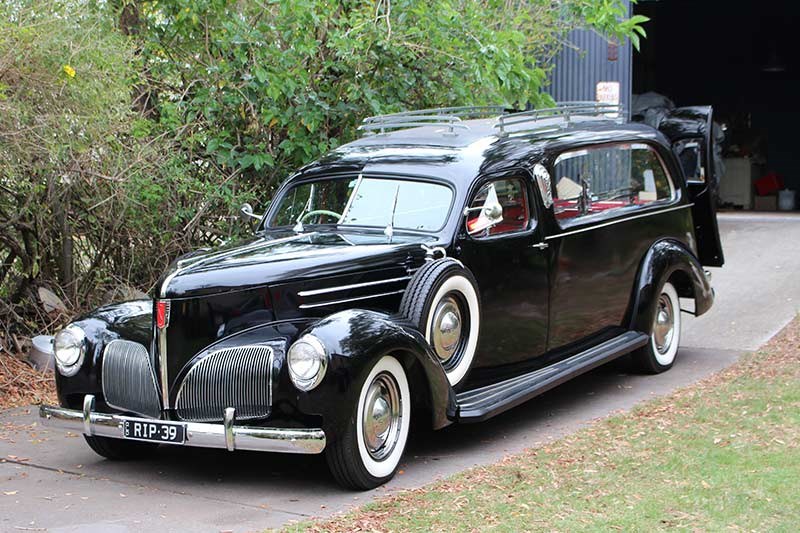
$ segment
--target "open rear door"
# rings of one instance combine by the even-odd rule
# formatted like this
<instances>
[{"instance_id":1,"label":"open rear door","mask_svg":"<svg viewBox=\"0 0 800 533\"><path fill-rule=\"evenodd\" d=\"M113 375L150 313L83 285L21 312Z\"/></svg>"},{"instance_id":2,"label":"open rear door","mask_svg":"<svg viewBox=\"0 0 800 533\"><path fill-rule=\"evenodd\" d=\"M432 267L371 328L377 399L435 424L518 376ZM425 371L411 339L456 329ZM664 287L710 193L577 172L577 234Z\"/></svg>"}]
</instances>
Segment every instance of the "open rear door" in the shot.
<instances>
[{"instance_id":1,"label":"open rear door","mask_svg":"<svg viewBox=\"0 0 800 533\"><path fill-rule=\"evenodd\" d=\"M703 265L719 267L725 263L719 233L716 214L717 194L720 176L715 164L713 110L710 106L676 108L669 112L659 124L659 129L668 137L679 160L686 178L688 192L693 204L692 211L696 235L698 258Z\"/></svg>"}]
</instances>

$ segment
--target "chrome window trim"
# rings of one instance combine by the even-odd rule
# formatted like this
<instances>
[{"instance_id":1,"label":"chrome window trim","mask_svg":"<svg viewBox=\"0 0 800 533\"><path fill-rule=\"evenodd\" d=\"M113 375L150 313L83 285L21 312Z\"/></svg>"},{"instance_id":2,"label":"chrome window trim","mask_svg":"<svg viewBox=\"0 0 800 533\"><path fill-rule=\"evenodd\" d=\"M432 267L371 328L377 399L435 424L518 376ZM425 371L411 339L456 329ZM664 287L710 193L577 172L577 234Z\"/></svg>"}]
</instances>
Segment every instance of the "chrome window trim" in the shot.
<instances>
[{"instance_id":1,"label":"chrome window trim","mask_svg":"<svg viewBox=\"0 0 800 533\"><path fill-rule=\"evenodd\" d=\"M309 309L321 307L333 306L357 301L401 294L405 292L405 288L401 290L393 291L382 293L349 298L338 300L317 303L309 304L302 304L298 307L301 309Z\"/></svg>"},{"instance_id":2,"label":"chrome window trim","mask_svg":"<svg viewBox=\"0 0 800 533\"><path fill-rule=\"evenodd\" d=\"M637 150L645 149L650 151L655 154L667 179L670 189L670 197L667 199L660 199L652 203L657 203L673 201L676 199L676 189L672 175L662 156L654 146L648 143L642 142L623 142L612 142L604 143L567 151L560 153L552 165L553 170L562 161L586 155L591 151L616 147L630 147L631 150Z\"/></svg>"},{"instance_id":3,"label":"chrome window trim","mask_svg":"<svg viewBox=\"0 0 800 533\"><path fill-rule=\"evenodd\" d=\"M625 222L636 219L648 217L670 212L690 208L695 204L690 203L662 209L655 210L631 216L622 216L617 219L602 223L565 232L545 237L545 240L552 240L557 238L564 237L597 229Z\"/></svg>"},{"instance_id":4,"label":"chrome window trim","mask_svg":"<svg viewBox=\"0 0 800 533\"><path fill-rule=\"evenodd\" d=\"M395 231L424 235L436 235L444 231L450 223L458 197L458 189L454 183L445 178L439 176L424 174L383 172L373 171L357 173L350 171L342 172L328 172L312 175L305 175L300 172L289 177L279 188L274 195L264 219L256 231L283 229L291 227L273 225L279 207L290 190L295 187L308 183L331 179L358 179L362 178L427 183L447 187L452 194L449 207L440 227L434 230L419 230L411 228L396 227ZM345 228L352 228L383 229L383 226L357 225L340 225ZM341 227L337 224L337 229Z\"/></svg>"},{"instance_id":5,"label":"chrome window trim","mask_svg":"<svg viewBox=\"0 0 800 533\"><path fill-rule=\"evenodd\" d=\"M340 292L345 290L362 288L391 283L410 280L412 276L406 276L394 278L346 285L302 291L298 292L298 296L302 297L313 296L335 292Z\"/></svg>"},{"instance_id":6,"label":"chrome window trim","mask_svg":"<svg viewBox=\"0 0 800 533\"><path fill-rule=\"evenodd\" d=\"M540 222L533 199L536 194L536 184L531 171L519 168L513 169L509 174L490 175L487 179L479 181L477 186L472 186L472 194L468 195L465 207L468 209L479 192L486 186L492 183L500 181L519 181L522 186L527 204L528 218L528 224L524 229L516 230L485 236L478 236L467 233L467 239L478 242L491 242L495 240L524 236L533 234ZM462 214L459 225L462 229L465 224L465 215ZM519 174L515 172L519 170Z\"/></svg>"}]
</instances>

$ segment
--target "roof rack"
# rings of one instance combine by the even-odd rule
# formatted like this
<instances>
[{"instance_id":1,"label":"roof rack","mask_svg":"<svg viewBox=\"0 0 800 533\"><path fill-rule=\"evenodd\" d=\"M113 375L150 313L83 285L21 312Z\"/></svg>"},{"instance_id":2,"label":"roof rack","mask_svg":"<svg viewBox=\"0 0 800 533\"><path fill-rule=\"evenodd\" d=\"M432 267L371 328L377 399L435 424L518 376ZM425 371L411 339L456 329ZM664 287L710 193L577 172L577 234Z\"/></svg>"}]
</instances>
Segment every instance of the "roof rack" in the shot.
<instances>
[{"instance_id":1,"label":"roof rack","mask_svg":"<svg viewBox=\"0 0 800 533\"><path fill-rule=\"evenodd\" d=\"M488 117L493 117L504 114L506 110L505 106L496 105L494 106L468 106L433 108L373 116L364 119L358 129L369 134L384 133L388 130L396 130L426 126L443 126L448 128L448 134L456 135L455 129L470 129L467 125L462 123L462 119Z\"/></svg>"},{"instance_id":2,"label":"roof rack","mask_svg":"<svg viewBox=\"0 0 800 533\"><path fill-rule=\"evenodd\" d=\"M569 126L575 117L587 118L601 121L606 120L613 120L618 121L623 120L623 108L621 104L613 104L588 101L577 101L573 102L559 102L556 107L536 109L500 116L495 127L499 129L501 134L528 132L555 129ZM532 127L516 129L511 132L505 130L510 126L521 125L531 123ZM562 119L559 121L536 125L536 123L547 119Z\"/></svg>"}]
</instances>

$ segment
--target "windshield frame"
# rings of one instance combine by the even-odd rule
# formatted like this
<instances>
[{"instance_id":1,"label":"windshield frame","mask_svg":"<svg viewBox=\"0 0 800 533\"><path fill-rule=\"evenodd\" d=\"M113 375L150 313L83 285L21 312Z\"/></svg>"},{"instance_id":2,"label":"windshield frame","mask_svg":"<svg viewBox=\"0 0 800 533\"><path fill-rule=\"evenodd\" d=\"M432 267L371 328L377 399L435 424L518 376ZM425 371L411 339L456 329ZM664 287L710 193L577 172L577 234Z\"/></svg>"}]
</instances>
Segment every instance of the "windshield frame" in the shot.
<instances>
[{"instance_id":1,"label":"windshield frame","mask_svg":"<svg viewBox=\"0 0 800 533\"><path fill-rule=\"evenodd\" d=\"M451 193L450 205L440 227L429 230L422 230L392 226L395 232L430 235L440 234L449 224L457 198L457 190L454 184L444 179L432 176L424 176L409 174L403 174L349 171L345 172L322 173L311 176L296 175L286 181L278 190L271 201L263 220L259 226L257 231L292 228L288 225L273 226L272 224L284 199L293 188L304 184L335 179L358 179L358 177L388 180L429 183L447 187ZM333 223L319 224L303 223L305 228L323 228L373 230L383 231L387 226L347 224L342 225Z\"/></svg>"}]
</instances>

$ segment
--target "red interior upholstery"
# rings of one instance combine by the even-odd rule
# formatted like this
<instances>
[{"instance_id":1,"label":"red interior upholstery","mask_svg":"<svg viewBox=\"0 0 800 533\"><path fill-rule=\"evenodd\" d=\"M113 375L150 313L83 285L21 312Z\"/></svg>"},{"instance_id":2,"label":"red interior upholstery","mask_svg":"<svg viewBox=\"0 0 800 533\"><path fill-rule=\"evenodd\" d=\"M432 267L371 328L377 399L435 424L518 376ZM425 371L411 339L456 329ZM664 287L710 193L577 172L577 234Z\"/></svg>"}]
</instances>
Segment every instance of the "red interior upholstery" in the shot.
<instances>
[{"instance_id":1,"label":"red interior upholstery","mask_svg":"<svg viewBox=\"0 0 800 533\"><path fill-rule=\"evenodd\" d=\"M522 203L516 203L503 206L503 220L496 225L490 228L488 234L493 235L523 230L527 227L528 221L528 216L526 206ZM468 220L467 226L471 232L478 222L479 214Z\"/></svg>"},{"instance_id":2,"label":"red interior upholstery","mask_svg":"<svg viewBox=\"0 0 800 533\"><path fill-rule=\"evenodd\" d=\"M557 219L567 219L576 217L580 215L577 199L561 200L563 199L554 199L555 215ZM643 202L635 198L633 202L626 200L600 201L592 202L587 215L631 205L641 205L649 202Z\"/></svg>"}]
</instances>

